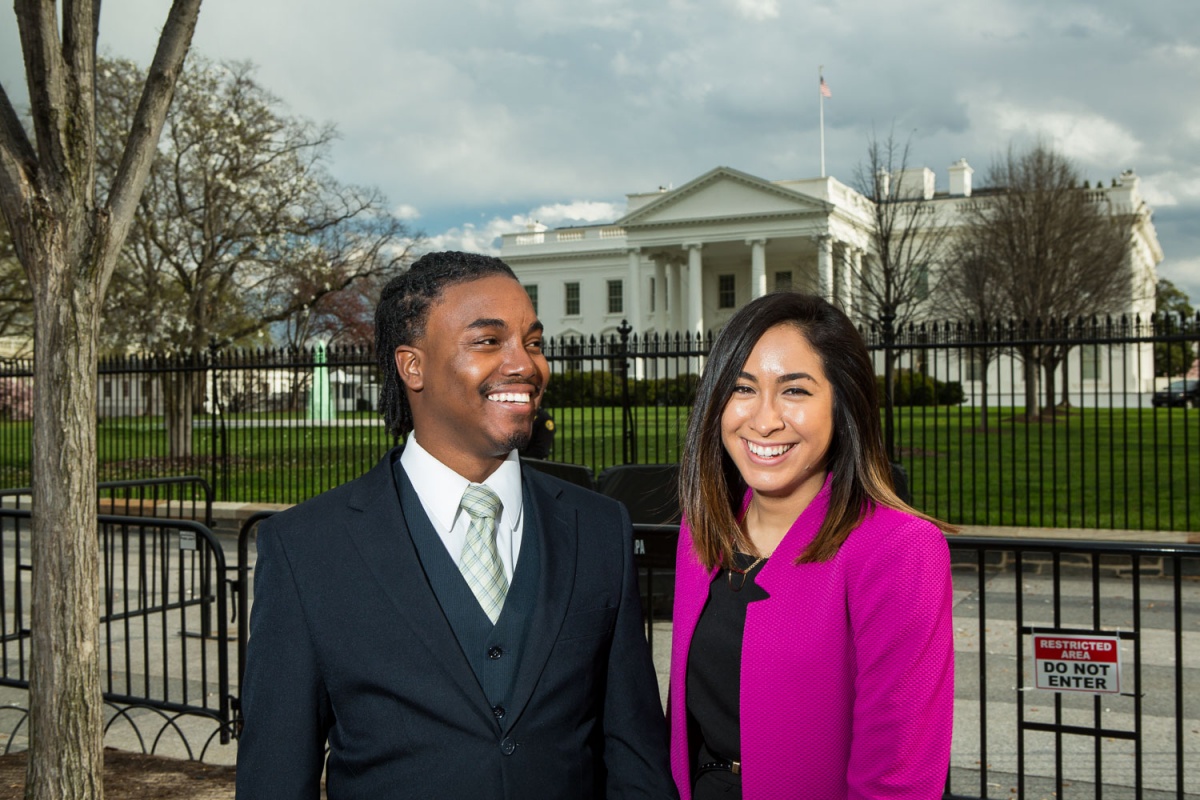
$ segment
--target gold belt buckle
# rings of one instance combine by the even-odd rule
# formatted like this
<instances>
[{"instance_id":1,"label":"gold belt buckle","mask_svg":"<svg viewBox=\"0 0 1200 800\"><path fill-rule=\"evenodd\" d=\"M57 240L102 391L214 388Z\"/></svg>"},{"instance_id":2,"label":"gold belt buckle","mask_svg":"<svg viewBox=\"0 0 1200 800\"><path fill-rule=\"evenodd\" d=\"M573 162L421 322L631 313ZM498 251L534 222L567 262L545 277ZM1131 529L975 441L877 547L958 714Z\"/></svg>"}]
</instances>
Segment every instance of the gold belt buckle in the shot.
<instances>
[{"instance_id":1,"label":"gold belt buckle","mask_svg":"<svg viewBox=\"0 0 1200 800\"><path fill-rule=\"evenodd\" d=\"M732 774L741 774L741 766L739 761L730 761L731 765L730 770Z\"/></svg>"}]
</instances>

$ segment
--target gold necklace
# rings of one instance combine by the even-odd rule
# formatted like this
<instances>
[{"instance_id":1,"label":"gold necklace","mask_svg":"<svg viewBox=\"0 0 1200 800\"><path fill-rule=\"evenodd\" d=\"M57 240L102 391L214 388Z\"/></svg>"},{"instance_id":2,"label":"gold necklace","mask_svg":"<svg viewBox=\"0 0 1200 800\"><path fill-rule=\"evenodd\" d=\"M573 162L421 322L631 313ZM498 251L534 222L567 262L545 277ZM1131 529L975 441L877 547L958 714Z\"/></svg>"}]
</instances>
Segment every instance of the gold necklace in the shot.
<instances>
[{"instance_id":1,"label":"gold necklace","mask_svg":"<svg viewBox=\"0 0 1200 800\"><path fill-rule=\"evenodd\" d=\"M733 566L727 567L727 582L731 590L738 593L743 588L747 578L748 573L752 571L760 564L766 560L766 556L760 556L753 561L750 565L743 570L740 570ZM741 578L740 582L735 586L732 581L732 577L734 573L740 574Z\"/></svg>"}]
</instances>

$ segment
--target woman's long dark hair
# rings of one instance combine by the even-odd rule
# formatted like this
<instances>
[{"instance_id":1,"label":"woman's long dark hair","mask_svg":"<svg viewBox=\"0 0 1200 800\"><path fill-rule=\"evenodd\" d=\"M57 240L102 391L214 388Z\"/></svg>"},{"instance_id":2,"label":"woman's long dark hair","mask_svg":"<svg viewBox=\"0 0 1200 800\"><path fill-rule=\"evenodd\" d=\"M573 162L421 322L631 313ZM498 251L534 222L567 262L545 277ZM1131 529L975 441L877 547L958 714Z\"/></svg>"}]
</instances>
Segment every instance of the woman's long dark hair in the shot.
<instances>
[{"instance_id":1,"label":"woman's long dark hair","mask_svg":"<svg viewBox=\"0 0 1200 800\"><path fill-rule=\"evenodd\" d=\"M779 292L757 298L734 314L717 338L699 384L685 442L680 475L680 505L686 517L699 558L708 569L720 563L731 563L735 551L754 552L737 519L747 486L723 445L720 420L747 359L763 334L777 325L794 325L818 355L833 392L833 434L824 465L833 476L829 509L817 535L798 559L798 563L824 561L833 557L852 530L863 520L871 507L888 507L902 510L932 522L948 532L954 528L907 506L895 493L882 439L875 374L866 346L850 319L839 309L820 297L793 292Z\"/></svg>"}]
</instances>

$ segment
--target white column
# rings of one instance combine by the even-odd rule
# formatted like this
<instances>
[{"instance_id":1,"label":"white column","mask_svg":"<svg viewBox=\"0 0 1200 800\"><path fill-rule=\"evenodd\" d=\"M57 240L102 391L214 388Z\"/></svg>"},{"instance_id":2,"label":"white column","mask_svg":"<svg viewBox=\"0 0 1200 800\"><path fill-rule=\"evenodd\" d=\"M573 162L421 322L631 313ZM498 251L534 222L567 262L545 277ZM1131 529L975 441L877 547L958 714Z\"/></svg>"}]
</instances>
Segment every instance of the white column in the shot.
<instances>
[{"instance_id":1,"label":"white column","mask_svg":"<svg viewBox=\"0 0 1200 800\"><path fill-rule=\"evenodd\" d=\"M703 245L699 243L686 243L682 246L688 251L688 331L697 335L702 335L704 326L703 311L702 259L701 252Z\"/></svg>"},{"instance_id":2,"label":"white column","mask_svg":"<svg viewBox=\"0 0 1200 800\"><path fill-rule=\"evenodd\" d=\"M669 309L670 317L670 329L673 334L681 333L683 328L683 318L681 313L682 305L682 264L680 260L673 258L670 263Z\"/></svg>"},{"instance_id":3,"label":"white column","mask_svg":"<svg viewBox=\"0 0 1200 800\"><path fill-rule=\"evenodd\" d=\"M851 276L848 286L848 291L845 310L847 314L852 316L855 309L855 305L857 298L857 288L862 280L863 258L863 250L858 248L853 248L851 252Z\"/></svg>"},{"instance_id":4,"label":"white column","mask_svg":"<svg viewBox=\"0 0 1200 800\"><path fill-rule=\"evenodd\" d=\"M767 292L765 250L766 238L748 239L746 243L751 247L751 267L752 271L751 298L763 297Z\"/></svg>"},{"instance_id":5,"label":"white column","mask_svg":"<svg viewBox=\"0 0 1200 800\"><path fill-rule=\"evenodd\" d=\"M820 297L827 299L832 299L834 285L833 276L833 238L828 234L822 234L814 237L818 247L817 272L817 292Z\"/></svg>"},{"instance_id":6,"label":"white column","mask_svg":"<svg viewBox=\"0 0 1200 800\"><path fill-rule=\"evenodd\" d=\"M644 321L642 317L640 303L641 276L639 248L631 248L627 250L629 270L624 307L626 312L626 318L635 333L644 333L643 329Z\"/></svg>"},{"instance_id":7,"label":"white column","mask_svg":"<svg viewBox=\"0 0 1200 800\"><path fill-rule=\"evenodd\" d=\"M660 336L665 333L667 317L666 315L667 295L666 270L666 256L657 254L654 258L654 321L655 329Z\"/></svg>"},{"instance_id":8,"label":"white column","mask_svg":"<svg viewBox=\"0 0 1200 800\"><path fill-rule=\"evenodd\" d=\"M843 311L849 314L851 309L853 288L854 274L852 259L852 249L848 244L844 244L841 249L841 257L838 262L838 274L837 298Z\"/></svg>"}]
</instances>

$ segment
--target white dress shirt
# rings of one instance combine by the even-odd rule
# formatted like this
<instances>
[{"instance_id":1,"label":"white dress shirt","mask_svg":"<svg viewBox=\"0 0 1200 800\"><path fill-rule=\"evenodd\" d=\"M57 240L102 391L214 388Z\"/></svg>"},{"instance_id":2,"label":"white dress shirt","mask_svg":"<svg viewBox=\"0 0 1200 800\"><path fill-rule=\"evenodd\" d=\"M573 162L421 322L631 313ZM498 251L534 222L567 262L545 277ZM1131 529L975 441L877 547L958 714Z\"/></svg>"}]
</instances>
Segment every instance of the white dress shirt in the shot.
<instances>
[{"instance_id":1,"label":"white dress shirt","mask_svg":"<svg viewBox=\"0 0 1200 800\"><path fill-rule=\"evenodd\" d=\"M470 516L459 507L464 491L471 482L442 463L420 446L414 432L408 435L400 461L427 515L455 563L459 561L470 523ZM497 494L503 506L497 523L496 542L507 580L511 584L521 543L523 530L523 495L518 451L512 450L503 464L482 483Z\"/></svg>"}]
</instances>

